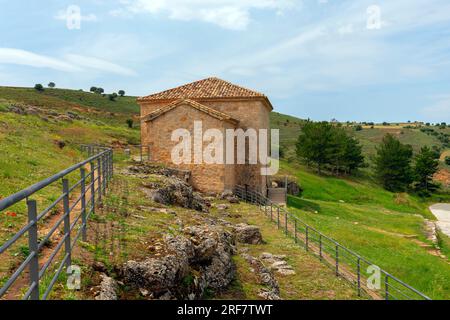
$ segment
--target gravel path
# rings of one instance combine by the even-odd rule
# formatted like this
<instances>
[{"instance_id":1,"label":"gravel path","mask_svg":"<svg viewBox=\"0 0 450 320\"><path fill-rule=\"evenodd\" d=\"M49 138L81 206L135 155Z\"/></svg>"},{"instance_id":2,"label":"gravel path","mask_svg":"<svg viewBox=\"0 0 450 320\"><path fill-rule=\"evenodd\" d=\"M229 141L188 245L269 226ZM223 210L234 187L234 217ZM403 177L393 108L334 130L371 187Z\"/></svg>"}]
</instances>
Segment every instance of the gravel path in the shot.
<instances>
[{"instance_id":1,"label":"gravel path","mask_svg":"<svg viewBox=\"0 0 450 320\"><path fill-rule=\"evenodd\" d=\"M430 207L431 212L435 215L438 220L437 224L441 231L448 236L450 236L450 204L436 204Z\"/></svg>"}]
</instances>

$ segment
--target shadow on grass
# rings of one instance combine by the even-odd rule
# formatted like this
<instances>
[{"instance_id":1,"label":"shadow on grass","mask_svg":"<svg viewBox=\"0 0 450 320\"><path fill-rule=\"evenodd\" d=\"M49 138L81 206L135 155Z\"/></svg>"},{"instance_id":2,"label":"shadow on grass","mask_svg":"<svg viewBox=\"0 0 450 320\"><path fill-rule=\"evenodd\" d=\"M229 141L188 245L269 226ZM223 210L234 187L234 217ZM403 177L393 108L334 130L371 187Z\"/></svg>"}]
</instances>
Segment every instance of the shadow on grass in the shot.
<instances>
[{"instance_id":1,"label":"shadow on grass","mask_svg":"<svg viewBox=\"0 0 450 320\"><path fill-rule=\"evenodd\" d=\"M293 196L289 196L288 199L288 206L292 207L306 211L317 212L315 211L320 212L321 208L320 205L317 204L313 202L306 200Z\"/></svg>"}]
</instances>

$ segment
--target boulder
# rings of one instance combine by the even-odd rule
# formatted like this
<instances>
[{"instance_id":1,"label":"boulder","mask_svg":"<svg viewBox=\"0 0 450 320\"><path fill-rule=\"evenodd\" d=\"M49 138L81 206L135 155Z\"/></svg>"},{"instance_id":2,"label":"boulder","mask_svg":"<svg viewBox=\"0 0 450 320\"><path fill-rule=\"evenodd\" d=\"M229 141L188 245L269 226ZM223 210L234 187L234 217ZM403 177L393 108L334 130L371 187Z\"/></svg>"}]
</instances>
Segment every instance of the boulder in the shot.
<instances>
[{"instance_id":1,"label":"boulder","mask_svg":"<svg viewBox=\"0 0 450 320\"><path fill-rule=\"evenodd\" d=\"M255 226L251 226L246 224L239 224L234 227L234 231L236 236L237 241L242 243L255 245L264 243L263 242L263 241L261 233L259 227Z\"/></svg>"},{"instance_id":2,"label":"boulder","mask_svg":"<svg viewBox=\"0 0 450 320\"><path fill-rule=\"evenodd\" d=\"M194 192L192 187L185 182L177 178L173 177L166 177L163 182L161 187L157 189L148 189L148 193L152 201L162 204L167 205L175 205L191 209L202 212L208 212L210 204L205 200L198 194Z\"/></svg>"},{"instance_id":3,"label":"boulder","mask_svg":"<svg viewBox=\"0 0 450 320\"><path fill-rule=\"evenodd\" d=\"M98 294L95 298L95 300L100 300L104 301L109 300L118 300L117 292L118 288L117 284L115 280L103 274L101 276L102 280L99 286L99 290L100 290Z\"/></svg>"},{"instance_id":4,"label":"boulder","mask_svg":"<svg viewBox=\"0 0 450 320\"><path fill-rule=\"evenodd\" d=\"M235 267L231 256L235 253L234 244L234 236L220 227L204 225L185 228L182 235L176 237L168 236L164 239L164 248L157 253L166 252L164 257L151 257L142 262L128 261L123 267L122 272L125 283L139 290L147 292L149 296L161 299L199 299L203 297L206 288L218 291L225 289L235 277Z\"/></svg>"}]
</instances>

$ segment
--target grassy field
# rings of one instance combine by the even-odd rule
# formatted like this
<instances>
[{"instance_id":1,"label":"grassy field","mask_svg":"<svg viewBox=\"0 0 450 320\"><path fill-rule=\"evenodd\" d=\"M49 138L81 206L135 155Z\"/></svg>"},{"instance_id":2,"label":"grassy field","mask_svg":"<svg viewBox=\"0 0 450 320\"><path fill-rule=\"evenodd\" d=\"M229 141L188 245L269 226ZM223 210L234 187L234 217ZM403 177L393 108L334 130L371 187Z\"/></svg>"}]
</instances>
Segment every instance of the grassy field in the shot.
<instances>
[{"instance_id":1,"label":"grassy field","mask_svg":"<svg viewBox=\"0 0 450 320\"><path fill-rule=\"evenodd\" d=\"M290 209L303 220L330 236L349 248L359 253L374 263L435 299L450 299L450 269L449 260L434 255L435 251L433 244L425 235L425 229L424 218L435 219L427 209L428 204L415 197L405 194L394 194L386 191L371 182L322 176L320 177L301 166L294 166L283 163L283 172L296 177L305 190L302 198L290 197L289 202ZM448 248L443 242L449 238L442 237L443 253L448 252Z\"/></svg>"},{"instance_id":2,"label":"grassy field","mask_svg":"<svg viewBox=\"0 0 450 320\"><path fill-rule=\"evenodd\" d=\"M302 120L273 112L270 125L281 130L281 145L285 148L289 164L282 162L282 174L286 173L298 179L305 191L302 198L290 197L290 206L302 219L378 264L385 269L434 298L450 298L450 271L448 261L431 254L434 248L425 235L423 218L435 219L427 209L428 204L410 195L389 193L374 183L368 169L355 179L343 179L317 175L297 163L294 151ZM139 126L129 129L124 122L133 117L137 124L138 108L134 97L119 98L115 103L100 95L73 90L47 89L41 94L33 89L0 87L0 197L7 196L55 173L82 159L77 147L80 143L129 144L139 144ZM438 139L417 129L407 129L396 126L376 126L373 130L369 127L354 133L361 141L368 160L374 153L376 145L387 132L397 135L402 142L412 144L417 151L423 145L443 145ZM65 121L46 119L40 115L20 115L6 111L7 107L16 103L33 105L60 113L75 112L83 116L82 120ZM24 203L10 210L17 214L12 216L3 212L0 221L0 242L2 242L26 222ZM55 199L54 195L60 191L60 184L55 185L38 194L41 205ZM440 234L439 241L443 254L449 256L450 239ZM273 246L287 245L266 229L267 238L274 237ZM19 257L23 247L17 247L13 253L14 257ZM241 288L247 276L242 265ZM443 195L429 200L445 200L449 196ZM56 144L62 140L67 145L62 149ZM448 133L450 129L433 128L440 132ZM3 268L14 262L3 260ZM255 218L254 223L265 225ZM299 253L297 264L303 259ZM300 291L294 291L295 295L302 295ZM251 289L246 293L251 297Z\"/></svg>"},{"instance_id":3,"label":"grassy field","mask_svg":"<svg viewBox=\"0 0 450 320\"><path fill-rule=\"evenodd\" d=\"M55 174L82 160L83 156L79 153L79 145L85 143L116 144L139 144L139 128L129 129L124 121L131 115L126 113L113 117L109 113L99 110L91 111L88 106L67 102L51 95L37 93L29 89L10 89L0 88L0 199L6 197ZM3 243L24 226L27 218L25 200L0 214L0 243ZM25 243L20 243L11 249L7 258L3 254L0 264L0 286L4 279L3 275L12 266L16 265L26 250ZM61 194L61 182L53 184L37 193L33 198L38 201L38 208L43 209ZM22 115L7 111L9 106L26 103L41 107L42 114ZM67 121L48 117L45 113L50 111L60 115L70 111L80 114L84 119ZM78 174L74 174L70 177L72 182L79 180ZM98 95L97 100L103 100ZM91 96L87 92L84 96ZM62 149L61 143L65 144Z\"/></svg>"}]
</instances>

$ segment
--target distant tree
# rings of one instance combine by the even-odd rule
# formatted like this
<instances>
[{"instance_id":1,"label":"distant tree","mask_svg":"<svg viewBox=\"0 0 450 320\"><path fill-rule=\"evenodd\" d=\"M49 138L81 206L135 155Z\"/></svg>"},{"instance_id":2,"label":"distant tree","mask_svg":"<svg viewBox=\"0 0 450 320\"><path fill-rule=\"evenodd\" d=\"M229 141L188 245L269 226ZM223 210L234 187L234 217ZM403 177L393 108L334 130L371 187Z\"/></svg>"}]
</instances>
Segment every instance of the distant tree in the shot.
<instances>
[{"instance_id":1,"label":"distant tree","mask_svg":"<svg viewBox=\"0 0 450 320\"><path fill-rule=\"evenodd\" d=\"M326 122L316 123L308 122L302 127L302 132L298 139L297 146L297 155L307 163L316 165L320 174L325 167L337 175L343 173L350 174L364 164L364 158L362 154L362 149L359 143L354 137L350 135L342 125L333 125Z\"/></svg>"},{"instance_id":2,"label":"distant tree","mask_svg":"<svg viewBox=\"0 0 450 320\"><path fill-rule=\"evenodd\" d=\"M34 89L40 92L44 91L44 88L42 84L36 84L34 87Z\"/></svg>"},{"instance_id":3,"label":"distant tree","mask_svg":"<svg viewBox=\"0 0 450 320\"><path fill-rule=\"evenodd\" d=\"M49 88L55 88L56 86L57 85L53 82L50 82L48 85Z\"/></svg>"},{"instance_id":4,"label":"distant tree","mask_svg":"<svg viewBox=\"0 0 450 320\"><path fill-rule=\"evenodd\" d=\"M115 101L118 96L117 93L111 93L113 94L109 94L108 97L110 101Z\"/></svg>"},{"instance_id":5,"label":"distant tree","mask_svg":"<svg viewBox=\"0 0 450 320\"><path fill-rule=\"evenodd\" d=\"M375 160L375 171L378 178L384 187L386 189L394 192L405 191L407 187L412 181L412 174L411 163L413 151L411 146L403 144L391 134L387 134L383 139L380 145L377 149Z\"/></svg>"},{"instance_id":6,"label":"distant tree","mask_svg":"<svg viewBox=\"0 0 450 320\"><path fill-rule=\"evenodd\" d=\"M97 89L99 88L93 86L90 88L90 92L95 93L97 93Z\"/></svg>"},{"instance_id":7,"label":"distant tree","mask_svg":"<svg viewBox=\"0 0 450 320\"><path fill-rule=\"evenodd\" d=\"M317 168L320 175L324 166L324 165L330 161L330 150L333 146L332 138L333 132L333 126L326 122L315 123L309 121L304 124L301 135L300 133L296 146L297 155L305 161L308 165L315 164Z\"/></svg>"},{"instance_id":8,"label":"distant tree","mask_svg":"<svg viewBox=\"0 0 450 320\"><path fill-rule=\"evenodd\" d=\"M445 159L445 163L448 165L450 165L450 158L448 155Z\"/></svg>"},{"instance_id":9,"label":"distant tree","mask_svg":"<svg viewBox=\"0 0 450 320\"><path fill-rule=\"evenodd\" d=\"M125 91L123 90L119 90L118 93L122 98L125 94Z\"/></svg>"},{"instance_id":10,"label":"distant tree","mask_svg":"<svg viewBox=\"0 0 450 320\"><path fill-rule=\"evenodd\" d=\"M355 128L356 131L362 131L363 129L362 125L357 125Z\"/></svg>"},{"instance_id":11,"label":"distant tree","mask_svg":"<svg viewBox=\"0 0 450 320\"><path fill-rule=\"evenodd\" d=\"M133 123L134 123L133 119L127 119L126 122L129 128L133 128Z\"/></svg>"},{"instance_id":12,"label":"distant tree","mask_svg":"<svg viewBox=\"0 0 450 320\"><path fill-rule=\"evenodd\" d=\"M102 88L96 88L96 93L101 94L105 93L104 92L104 89Z\"/></svg>"},{"instance_id":13,"label":"distant tree","mask_svg":"<svg viewBox=\"0 0 450 320\"><path fill-rule=\"evenodd\" d=\"M439 165L439 161L435 157L433 151L429 147L425 146L421 150L419 154L414 158L415 164L413 170L414 178L414 182L413 186L415 191L419 192L420 195L425 196L429 196L431 192L435 191L437 189L437 185L433 183L433 176L438 170Z\"/></svg>"}]
</instances>

